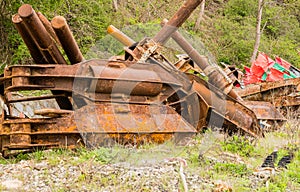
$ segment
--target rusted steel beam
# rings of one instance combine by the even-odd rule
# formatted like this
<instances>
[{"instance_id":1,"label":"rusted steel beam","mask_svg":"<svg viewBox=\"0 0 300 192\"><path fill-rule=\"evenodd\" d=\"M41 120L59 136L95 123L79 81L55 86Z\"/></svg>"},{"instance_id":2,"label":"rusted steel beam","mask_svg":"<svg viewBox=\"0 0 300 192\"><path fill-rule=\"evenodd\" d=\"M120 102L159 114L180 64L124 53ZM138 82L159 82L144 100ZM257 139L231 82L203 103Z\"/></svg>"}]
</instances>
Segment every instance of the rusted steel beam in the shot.
<instances>
[{"instance_id":1,"label":"rusted steel beam","mask_svg":"<svg viewBox=\"0 0 300 192\"><path fill-rule=\"evenodd\" d=\"M136 42L133 40L121 31L114 26L113 25L109 25L109 27L107 29L108 34L109 34L115 38L119 41L124 45L126 46L130 46L134 44Z\"/></svg>"},{"instance_id":2,"label":"rusted steel beam","mask_svg":"<svg viewBox=\"0 0 300 192\"><path fill-rule=\"evenodd\" d=\"M115 94L119 93L136 96L146 96L151 97L156 96L162 92L164 84L179 86L169 81L172 79L165 76L163 81L159 75L148 68L146 65L135 69L133 68L127 68L122 62L122 68L115 67L121 63L111 61L108 63L104 61L97 61L93 60L85 64L77 65L40 65L42 66L32 65L12 66L8 68L10 75L0 80L8 82L6 85L5 92L28 89L40 89L61 90L69 92L75 91L77 90L73 90L74 78L76 77L77 81L82 85L81 91L90 92L95 94L99 93L106 94ZM89 76L77 74L79 67L88 70ZM19 99L15 101L24 101L27 99ZM16 102L13 100L9 100L9 102ZM97 66L96 63L103 64ZM36 99L41 99L38 96ZM48 97L41 97L42 98L49 98ZM35 98L28 98L31 100Z\"/></svg>"},{"instance_id":3,"label":"rusted steel beam","mask_svg":"<svg viewBox=\"0 0 300 192\"><path fill-rule=\"evenodd\" d=\"M51 24L54 29L57 36L58 36L59 40L61 43L63 48L67 55L69 60L70 60L71 64L75 64L80 62L84 60L83 56L78 46L67 23L65 18L61 16L57 16L52 19Z\"/></svg>"},{"instance_id":4,"label":"rusted steel beam","mask_svg":"<svg viewBox=\"0 0 300 192\"><path fill-rule=\"evenodd\" d=\"M12 18L12 21L18 32L22 38L28 49L35 63L40 64L46 64L47 62L46 60L40 51L37 45L33 39L30 33L24 24L23 20L22 19L19 14L15 14Z\"/></svg>"},{"instance_id":5,"label":"rusted steel beam","mask_svg":"<svg viewBox=\"0 0 300 192\"><path fill-rule=\"evenodd\" d=\"M209 82L221 90L226 94L227 94L235 99L242 102L242 98L233 90L233 85L231 79L225 74L223 70L222 70L216 65L210 65L206 57L199 54L197 50L195 50L189 42L177 31L175 31L172 35L172 37L176 42L189 56L209 78Z\"/></svg>"},{"instance_id":6,"label":"rusted steel beam","mask_svg":"<svg viewBox=\"0 0 300 192\"><path fill-rule=\"evenodd\" d=\"M65 64L67 63L55 44L39 18L36 13L33 9L30 4L24 4L19 8L18 12L20 16L23 20L32 37L37 44L45 58L47 59L48 63Z\"/></svg>"},{"instance_id":7,"label":"rusted steel beam","mask_svg":"<svg viewBox=\"0 0 300 192\"><path fill-rule=\"evenodd\" d=\"M137 62L144 62L150 59L154 62L158 62L158 61L166 66L167 67L172 68L175 66L170 65L170 63L166 58L159 54L159 48L166 43L166 42L170 37L184 22L191 14L194 9L203 1L201 0L187 0L181 7L173 16L170 20L152 39L146 38L143 40L139 42L139 43L133 50L127 49L126 52L130 54L129 60L133 60ZM153 55L159 56L155 58L154 58Z\"/></svg>"},{"instance_id":8,"label":"rusted steel beam","mask_svg":"<svg viewBox=\"0 0 300 192\"><path fill-rule=\"evenodd\" d=\"M202 0L188 0L184 2L184 3L180 8L172 17L166 25L153 37L153 41L159 44L163 45L171 36L187 19L197 7L197 6L201 4Z\"/></svg>"},{"instance_id":9,"label":"rusted steel beam","mask_svg":"<svg viewBox=\"0 0 300 192\"><path fill-rule=\"evenodd\" d=\"M51 25L50 21L40 12L37 12L37 14L39 18L43 24L45 28L50 35L59 46L61 46L61 44L54 30Z\"/></svg>"}]
</instances>

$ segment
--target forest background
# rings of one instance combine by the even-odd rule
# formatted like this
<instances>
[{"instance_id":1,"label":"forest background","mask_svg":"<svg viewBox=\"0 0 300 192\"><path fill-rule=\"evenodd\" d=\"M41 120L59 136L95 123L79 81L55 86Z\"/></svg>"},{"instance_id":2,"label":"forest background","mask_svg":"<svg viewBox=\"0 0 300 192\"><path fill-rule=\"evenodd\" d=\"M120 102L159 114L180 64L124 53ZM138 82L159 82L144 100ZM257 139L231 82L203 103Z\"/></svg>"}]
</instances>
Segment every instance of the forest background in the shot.
<instances>
[{"instance_id":1,"label":"forest background","mask_svg":"<svg viewBox=\"0 0 300 192\"><path fill-rule=\"evenodd\" d=\"M65 17L70 26L82 52L84 54L102 38L106 35L106 29L111 23L121 29L125 26L131 25L151 23L160 23L162 18L170 18L182 3L180 0L142 0L138 1L128 0L93 0L89 1L77 0L42 0L38 1L34 0L0 0L0 57L1 71L6 65L31 63L33 62L24 43L11 22L11 18L13 14L17 13L18 8L24 3L31 4L36 11L40 11L50 20L57 15L61 15ZM183 26L184 29L194 36L199 38L215 57L217 61L236 65L241 68L244 65L249 66L255 43L258 7L258 0L206 0L204 6L198 8ZM278 55L298 67L300 66L300 0L263 0L262 13L260 31L261 38L258 50L266 53L272 57Z\"/></svg>"}]
</instances>

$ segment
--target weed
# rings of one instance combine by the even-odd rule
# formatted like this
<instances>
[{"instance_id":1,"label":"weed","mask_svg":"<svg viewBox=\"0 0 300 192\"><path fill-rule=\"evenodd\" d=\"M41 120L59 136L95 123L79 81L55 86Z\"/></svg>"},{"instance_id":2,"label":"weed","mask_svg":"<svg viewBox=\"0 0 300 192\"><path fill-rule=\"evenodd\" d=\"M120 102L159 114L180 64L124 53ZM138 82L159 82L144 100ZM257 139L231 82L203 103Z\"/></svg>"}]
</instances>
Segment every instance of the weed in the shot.
<instances>
[{"instance_id":1,"label":"weed","mask_svg":"<svg viewBox=\"0 0 300 192\"><path fill-rule=\"evenodd\" d=\"M79 151L80 154L79 157L81 160L83 162L90 159L94 159L97 162L104 163L102 164L107 163L113 160L116 154L115 155L116 150L115 152L112 148L108 148L103 147L95 149L94 150L90 150L83 148L82 147Z\"/></svg>"},{"instance_id":2,"label":"weed","mask_svg":"<svg viewBox=\"0 0 300 192\"><path fill-rule=\"evenodd\" d=\"M214 171L216 171L218 173L226 173L230 174L234 176L242 176L247 175L251 172L247 169L246 165L242 164L226 163L221 163L217 162L213 167Z\"/></svg>"},{"instance_id":3,"label":"weed","mask_svg":"<svg viewBox=\"0 0 300 192\"><path fill-rule=\"evenodd\" d=\"M40 161L44 159L45 159L45 155L44 151L39 150L34 152L30 154L29 153L29 158L32 159L34 159L36 161Z\"/></svg>"},{"instance_id":4,"label":"weed","mask_svg":"<svg viewBox=\"0 0 300 192\"><path fill-rule=\"evenodd\" d=\"M243 137L239 136L234 136L229 139L223 142L221 142L222 148L223 150L228 151L234 153L236 153L244 157L248 157L252 155L253 155L254 151L254 147L250 142L250 141Z\"/></svg>"},{"instance_id":5,"label":"weed","mask_svg":"<svg viewBox=\"0 0 300 192\"><path fill-rule=\"evenodd\" d=\"M6 159L2 157L0 157L0 164L9 164L10 163L9 160Z\"/></svg>"}]
</instances>

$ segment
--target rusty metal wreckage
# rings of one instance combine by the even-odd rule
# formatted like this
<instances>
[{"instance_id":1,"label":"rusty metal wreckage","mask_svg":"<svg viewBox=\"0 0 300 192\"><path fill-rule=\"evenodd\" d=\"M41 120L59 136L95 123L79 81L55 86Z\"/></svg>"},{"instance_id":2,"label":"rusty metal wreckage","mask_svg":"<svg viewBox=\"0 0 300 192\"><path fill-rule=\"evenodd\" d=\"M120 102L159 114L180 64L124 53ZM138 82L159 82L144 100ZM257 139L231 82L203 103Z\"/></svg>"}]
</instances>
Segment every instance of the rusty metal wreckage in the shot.
<instances>
[{"instance_id":1,"label":"rusty metal wreckage","mask_svg":"<svg viewBox=\"0 0 300 192\"><path fill-rule=\"evenodd\" d=\"M260 118L278 122L286 120L269 102L260 102L258 109L255 104L244 101L233 87L232 79L216 65L210 65L205 57L201 55L176 31L184 22L201 2L201 0L187 0L169 21L164 21L163 27L152 39L146 38L136 43L113 26L109 26L108 33L120 40L126 47L124 56L116 56L107 60L98 59L84 60L82 55L65 19L60 16L54 17L51 23L40 13L36 13L29 4L22 5L12 19L15 26L28 48L32 57L36 64L30 65L17 65L6 67L0 80L1 86L1 95L8 110L2 110L0 133L0 149L4 157L13 151L31 150L37 148L42 149L65 146L71 148L84 145L93 147L113 143L130 144L141 144L147 142L161 143L172 138L176 141L186 137L190 137L209 125L221 127L230 132L238 131L256 137L263 137L263 130L260 125ZM188 60L181 60L174 64L170 62L160 53L160 49L170 36L177 42L193 61L209 78L208 82L193 74L184 73L187 67L192 69L196 68L188 64ZM34 111L38 118L13 116L11 112L14 103L38 100L55 99L60 109L43 109ZM52 94L40 96L16 98L12 97L12 93L24 90L50 90ZM58 47L61 45L71 63L69 65L63 57Z\"/></svg>"}]
</instances>

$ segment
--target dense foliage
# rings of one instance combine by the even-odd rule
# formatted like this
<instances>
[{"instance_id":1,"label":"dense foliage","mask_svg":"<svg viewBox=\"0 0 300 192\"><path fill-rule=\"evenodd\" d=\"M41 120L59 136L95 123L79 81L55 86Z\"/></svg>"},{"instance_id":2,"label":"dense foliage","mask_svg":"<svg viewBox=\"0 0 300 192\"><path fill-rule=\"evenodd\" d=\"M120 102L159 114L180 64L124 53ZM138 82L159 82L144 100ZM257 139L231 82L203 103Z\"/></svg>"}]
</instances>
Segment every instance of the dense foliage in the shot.
<instances>
[{"instance_id":1,"label":"dense foliage","mask_svg":"<svg viewBox=\"0 0 300 192\"><path fill-rule=\"evenodd\" d=\"M2 0L0 3L0 57L1 69L7 64L26 63L32 62L28 52L23 42L11 22L11 16L16 13L21 4L28 3L32 5L36 11L40 11L50 20L56 15L63 15L67 20L84 55L97 41L106 35L106 29L109 24L113 24L118 27L142 23L159 23L162 18L169 18L183 2L178 0L172 1L168 0L164 1L155 0L145 1L119 0L117 11L114 6L112 0L94 0L90 1L72 0L44 0L40 1L28 0ZM195 36L199 36L203 42L219 61L239 65L248 65L254 47L257 7L257 0L206 0L205 15L204 19L199 30L195 31L194 27L198 14L199 10L196 11L183 27ZM300 65L300 1L296 0L266 0L263 8L262 25L263 30L261 42L259 50L265 52L271 56L278 55L299 67Z\"/></svg>"}]
</instances>

